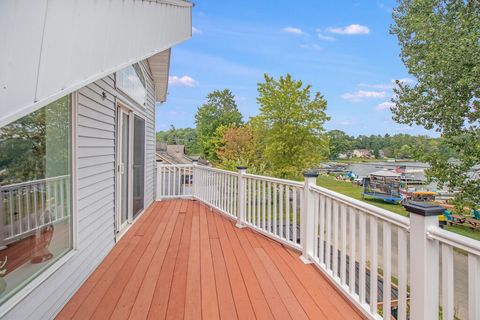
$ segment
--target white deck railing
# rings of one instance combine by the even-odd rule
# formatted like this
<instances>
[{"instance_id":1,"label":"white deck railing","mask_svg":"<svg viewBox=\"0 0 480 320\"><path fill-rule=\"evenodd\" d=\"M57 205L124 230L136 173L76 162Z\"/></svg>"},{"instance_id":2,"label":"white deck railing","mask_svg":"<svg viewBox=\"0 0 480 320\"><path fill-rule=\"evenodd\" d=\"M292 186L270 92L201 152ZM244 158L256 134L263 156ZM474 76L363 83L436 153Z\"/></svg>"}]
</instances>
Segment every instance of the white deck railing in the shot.
<instances>
[{"instance_id":1,"label":"white deck railing","mask_svg":"<svg viewBox=\"0 0 480 320\"><path fill-rule=\"evenodd\" d=\"M4 246L19 239L27 236L44 226L70 216L70 176L59 176L56 177L38 180L3 186L0 187L0 246Z\"/></svg>"},{"instance_id":2,"label":"white deck railing","mask_svg":"<svg viewBox=\"0 0 480 320\"><path fill-rule=\"evenodd\" d=\"M441 305L443 319L454 319L453 250L458 249L468 253L468 319L480 319L480 242L438 228L437 215L427 216L412 213L410 219L315 185L316 175L306 175L305 183L249 174L241 167L238 173L193 164L195 165L158 165L157 199L190 197L196 199L221 212L237 222L237 227L248 227L302 252L301 259L306 263L312 263L367 317L373 319L391 319L393 310L397 319L438 319ZM442 265L441 278L439 272L440 252Z\"/></svg>"}]
</instances>

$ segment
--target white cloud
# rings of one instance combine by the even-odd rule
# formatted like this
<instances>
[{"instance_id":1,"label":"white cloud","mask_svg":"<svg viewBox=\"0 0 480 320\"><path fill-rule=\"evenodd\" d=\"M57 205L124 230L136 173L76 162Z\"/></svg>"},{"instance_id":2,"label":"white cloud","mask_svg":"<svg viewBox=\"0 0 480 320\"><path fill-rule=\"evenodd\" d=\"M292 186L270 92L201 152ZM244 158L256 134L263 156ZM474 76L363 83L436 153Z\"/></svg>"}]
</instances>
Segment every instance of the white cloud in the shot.
<instances>
[{"instance_id":1,"label":"white cloud","mask_svg":"<svg viewBox=\"0 0 480 320\"><path fill-rule=\"evenodd\" d=\"M367 27L362 25L356 24L352 24L344 27L337 27L339 28L331 27L326 30L332 33L346 35L360 35L369 34L371 30Z\"/></svg>"},{"instance_id":2,"label":"white cloud","mask_svg":"<svg viewBox=\"0 0 480 320\"><path fill-rule=\"evenodd\" d=\"M392 79L390 83L380 84L373 84L361 83L360 82L359 87L372 88L376 89L389 90L394 88L396 84L395 82L396 80L394 79ZM402 78L397 80L402 83L403 84L413 84L415 81L409 78Z\"/></svg>"},{"instance_id":3,"label":"white cloud","mask_svg":"<svg viewBox=\"0 0 480 320\"><path fill-rule=\"evenodd\" d=\"M300 47L304 49L313 49L311 50L321 51L322 49L318 44L312 43L309 43L305 44L301 44Z\"/></svg>"},{"instance_id":4,"label":"white cloud","mask_svg":"<svg viewBox=\"0 0 480 320\"><path fill-rule=\"evenodd\" d=\"M169 85L175 86L179 86L194 87L198 85L198 81L195 80L189 76L185 75L181 77L177 76L169 76Z\"/></svg>"},{"instance_id":5,"label":"white cloud","mask_svg":"<svg viewBox=\"0 0 480 320\"><path fill-rule=\"evenodd\" d=\"M304 33L300 28L292 27L288 26L290 27L286 27L282 29L284 32L298 35L303 35Z\"/></svg>"},{"instance_id":6,"label":"white cloud","mask_svg":"<svg viewBox=\"0 0 480 320\"><path fill-rule=\"evenodd\" d=\"M192 34L202 34L203 32L199 29L193 26L192 27Z\"/></svg>"},{"instance_id":7,"label":"white cloud","mask_svg":"<svg viewBox=\"0 0 480 320\"><path fill-rule=\"evenodd\" d=\"M317 35L320 40L333 41L337 40L336 39L335 37L327 35L322 34L321 32L317 31Z\"/></svg>"},{"instance_id":8,"label":"white cloud","mask_svg":"<svg viewBox=\"0 0 480 320\"><path fill-rule=\"evenodd\" d=\"M384 98L388 95L386 91L372 91L358 90L358 91L351 93L346 93L341 96L343 99L355 102L359 102L364 100L367 99L375 99Z\"/></svg>"},{"instance_id":9,"label":"white cloud","mask_svg":"<svg viewBox=\"0 0 480 320\"><path fill-rule=\"evenodd\" d=\"M386 110L390 110L391 108L395 106L396 105L392 102L387 102L389 101L378 104L375 108L375 110L380 111Z\"/></svg>"}]
</instances>

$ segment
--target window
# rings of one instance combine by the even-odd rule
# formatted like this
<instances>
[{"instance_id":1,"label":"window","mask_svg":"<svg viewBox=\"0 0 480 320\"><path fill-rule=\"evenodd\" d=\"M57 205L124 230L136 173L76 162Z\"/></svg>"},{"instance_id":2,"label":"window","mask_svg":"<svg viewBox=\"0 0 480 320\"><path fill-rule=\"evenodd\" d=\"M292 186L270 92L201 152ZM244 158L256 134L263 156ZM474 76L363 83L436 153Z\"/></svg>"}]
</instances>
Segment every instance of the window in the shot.
<instances>
[{"instance_id":1,"label":"window","mask_svg":"<svg viewBox=\"0 0 480 320\"><path fill-rule=\"evenodd\" d=\"M4 302L72 248L71 153L71 96L66 96L0 129L0 303Z\"/></svg>"},{"instance_id":2,"label":"window","mask_svg":"<svg viewBox=\"0 0 480 320\"><path fill-rule=\"evenodd\" d=\"M138 64L134 64L123 69L117 72L117 77L116 82L118 87L127 94L133 99L137 102L143 106L145 106L147 93L146 94L145 79L141 69Z\"/></svg>"}]
</instances>

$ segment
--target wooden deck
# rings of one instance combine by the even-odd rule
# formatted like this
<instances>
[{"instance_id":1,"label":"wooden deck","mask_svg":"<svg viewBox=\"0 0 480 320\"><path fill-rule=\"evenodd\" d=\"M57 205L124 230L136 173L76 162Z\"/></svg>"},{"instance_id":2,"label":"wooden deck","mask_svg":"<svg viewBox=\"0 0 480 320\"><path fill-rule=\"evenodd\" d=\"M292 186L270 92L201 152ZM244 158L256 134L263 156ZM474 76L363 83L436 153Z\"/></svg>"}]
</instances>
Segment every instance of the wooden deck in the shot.
<instances>
[{"instance_id":1,"label":"wooden deck","mask_svg":"<svg viewBox=\"0 0 480 320\"><path fill-rule=\"evenodd\" d=\"M185 200L155 202L148 210L132 227L58 315L57 319L235 319L361 319L362 317L327 281L312 265L305 265L298 258L299 254L246 228L242 229L236 228L231 220L195 201Z\"/></svg>"}]
</instances>

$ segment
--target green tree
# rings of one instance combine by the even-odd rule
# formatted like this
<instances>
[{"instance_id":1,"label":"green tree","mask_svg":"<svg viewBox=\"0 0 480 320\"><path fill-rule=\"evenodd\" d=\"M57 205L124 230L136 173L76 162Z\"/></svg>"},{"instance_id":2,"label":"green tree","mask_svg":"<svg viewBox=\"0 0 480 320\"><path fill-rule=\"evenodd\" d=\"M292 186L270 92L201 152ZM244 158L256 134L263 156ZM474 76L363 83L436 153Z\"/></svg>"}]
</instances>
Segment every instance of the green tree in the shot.
<instances>
[{"instance_id":1,"label":"green tree","mask_svg":"<svg viewBox=\"0 0 480 320\"><path fill-rule=\"evenodd\" d=\"M197 155L201 152L198 144L197 137L196 129L192 128L175 128L172 124L170 129L166 131L161 131L157 132L155 140L165 142L168 144L182 144L185 146L185 150L186 154L191 155Z\"/></svg>"},{"instance_id":2,"label":"green tree","mask_svg":"<svg viewBox=\"0 0 480 320\"><path fill-rule=\"evenodd\" d=\"M254 127L250 124L246 124L242 126L234 125L217 127L217 133L218 139L215 139L217 159L219 159L218 164L221 167L228 170L237 170L236 167L240 165L247 166L252 173L263 173L264 163L261 155L260 142L259 144L260 137Z\"/></svg>"},{"instance_id":3,"label":"green tree","mask_svg":"<svg viewBox=\"0 0 480 320\"><path fill-rule=\"evenodd\" d=\"M327 134L329 141L329 154L331 159L337 159L340 154L345 153L353 149L354 138L348 135L344 132L340 130L332 130L327 132Z\"/></svg>"},{"instance_id":4,"label":"green tree","mask_svg":"<svg viewBox=\"0 0 480 320\"><path fill-rule=\"evenodd\" d=\"M217 160L215 149L212 144L212 140L218 127L233 124L242 125L242 115L238 110L234 97L231 91L227 89L223 90L216 90L207 95L207 102L198 108L195 118L198 142L200 147L200 151L203 156L212 161Z\"/></svg>"},{"instance_id":5,"label":"green tree","mask_svg":"<svg viewBox=\"0 0 480 320\"><path fill-rule=\"evenodd\" d=\"M252 124L257 127L264 141L263 159L267 166L268 173L283 178L294 178L299 177L302 171L319 165L320 161L328 156L328 139L324 134L323 124L330 118L325 113L327 102L318 91L312 98L310 85L303 86L303 82L294 80L289 74L277 80L265 74L265 82L257 84L259 94L257 101L260 106L260 113L252 120Z\"/></svg>"},{"instance_id":6,"label":"green tree","mask_svg":"<svg viewBox=\"0 0 480 320\"><path fill-rule=\"evenodd\" d=\"M392 109L396 121L407 124L416 124L440 132L444 142L455 154L456 161L449 161L449 156L437 151L424 157L429 161L432 167L428 175L442 185L448 185L450 189L462 189L457 199L458 203L469 202L480 204L480 181L469 179L467 172L472 166L480 163L480 2L475 0L445 0L441 1L425 0L402 0L393 12L394 24L390 31L397 36L401 49L401 57L410 74L418 80L416 84L402 83L398 81L393 101L395 105Z\"/></svg>"}]
</instances>

